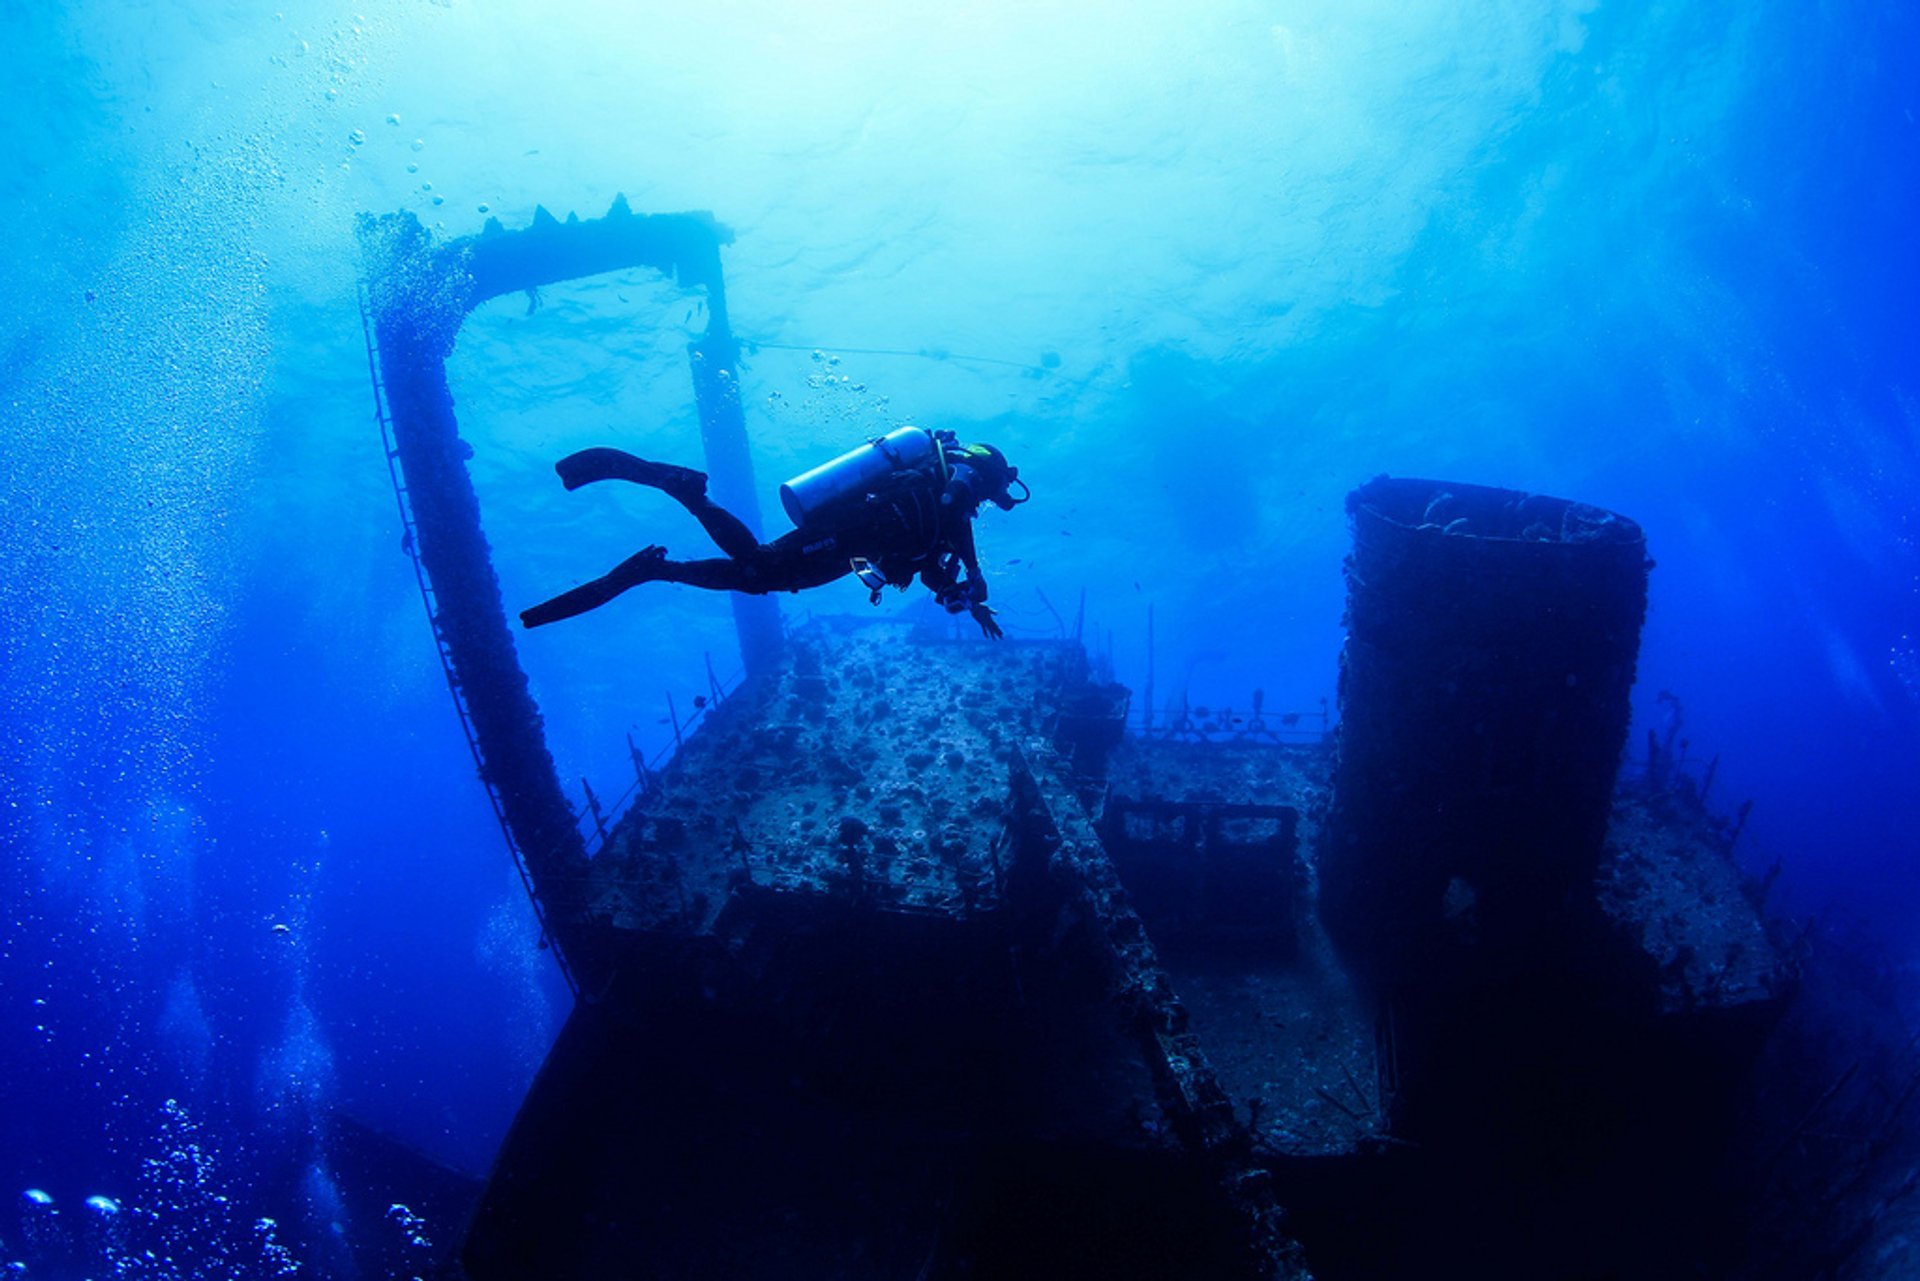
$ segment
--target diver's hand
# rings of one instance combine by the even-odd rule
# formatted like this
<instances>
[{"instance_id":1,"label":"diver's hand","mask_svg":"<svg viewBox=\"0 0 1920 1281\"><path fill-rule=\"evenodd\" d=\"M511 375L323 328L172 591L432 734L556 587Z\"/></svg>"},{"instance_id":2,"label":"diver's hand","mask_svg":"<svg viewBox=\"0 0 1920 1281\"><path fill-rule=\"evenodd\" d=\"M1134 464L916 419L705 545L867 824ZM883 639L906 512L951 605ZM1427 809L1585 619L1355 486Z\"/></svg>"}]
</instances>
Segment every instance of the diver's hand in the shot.
<instances>
[{"instance_id":1,"label":"diver's hand","mask_svg":"<svg viewBox=\"0 0 1920 1281\"><path fill-rule=\"evenodd\" d=\"M1004 631L994 618L994 610L983 604L976 603L971 608L972 617L980 626L985 636L990 639L997 640L1003 638Z\"/></svg>"}]
</instances>

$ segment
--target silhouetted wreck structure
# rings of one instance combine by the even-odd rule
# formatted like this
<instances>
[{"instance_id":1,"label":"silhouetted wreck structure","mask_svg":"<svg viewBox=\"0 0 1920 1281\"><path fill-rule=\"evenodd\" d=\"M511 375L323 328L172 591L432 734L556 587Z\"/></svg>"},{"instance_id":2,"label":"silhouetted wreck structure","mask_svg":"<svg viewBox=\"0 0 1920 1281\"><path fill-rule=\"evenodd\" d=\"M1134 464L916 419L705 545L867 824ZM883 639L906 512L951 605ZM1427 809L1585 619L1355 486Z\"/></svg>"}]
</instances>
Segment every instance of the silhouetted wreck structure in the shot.
<instances>
[{"instance_id":1,"label":"silhouetted wreck structure","mask_svg":"<svg viewBox=\"0 0 1920 1281\"><path fill-rule=\"evenodd\" d=\"M481 298L619 266L651 265L706 293L713 327L689 352L715 489L739 512L753 495L717 253L727 235L705 214L640 218L619 202L603 220L551 219L437 246L406 216L365 222L370 347L405 519L455 702L542 920L580 995L501 1152L458 1258L470 1278L1551 1276L1635 1274L1635 1261L1719 1266L1740 1218L1721 1171L1728 1080L1755 1051L1791 983L1700 804L1616 782L1645 599L1646 548L1632 521L1573 502L1464 485L1381 478L1350 499L1356 539L1337 740L1286 741L1258 717L1232 734L1128 733L1129 692L1096 674L1077 641L964 642L905 623L817 622L783 635L770 602L743 601L736 616L749 675L646 786L591 860L546 752L492 576L442 367L465 311Z\"/></svg>"}]
</instances>

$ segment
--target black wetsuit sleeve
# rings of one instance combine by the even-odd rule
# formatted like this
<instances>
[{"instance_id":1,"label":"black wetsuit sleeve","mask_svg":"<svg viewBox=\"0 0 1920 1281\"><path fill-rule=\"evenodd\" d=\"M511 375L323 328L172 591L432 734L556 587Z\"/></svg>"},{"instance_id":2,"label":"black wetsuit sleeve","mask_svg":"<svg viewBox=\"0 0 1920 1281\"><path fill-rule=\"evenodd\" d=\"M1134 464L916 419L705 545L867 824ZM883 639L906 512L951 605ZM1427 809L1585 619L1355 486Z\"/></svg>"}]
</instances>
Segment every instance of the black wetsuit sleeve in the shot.
<instances>
[{"instance_id":1,"label":"black wetsuit sleeve","mask_svg":"<svg viewBox=\"0 0 1920 1281\"><path fill-rule=\"evenodd\" d=\"M944 604L958 589L958 580L953 571L948 557L941 555L929 560L918 569L922 583Z\"/></svg>"},{"instance_id":2,"label":"black wetsuit sleeve","mask_svg":"<svg viewBox=\"0 0 1920 1281\"><path fill-rule=\"evenodd\" d=\"M987 598L987 585L979 564L972 531L971 516L963 514L953 518L956 522L943 532L940 554L923 565L920 572L922 582L950 613L982 606Z\"/></svg>"},{"instance_id":3,"label":"black wetsuit sleeve","mask_svg":"<svg viewBox=\"0 0 1920 1281\"><path fill-rule=\"evenodd\" d=\"M973 532L971 516L962 516L952 538L954 551L958 554L965 571L965 580L970 598L975 604L984 603L988 597L987 584L978 561Z\"/></svg>"}]
</instances>

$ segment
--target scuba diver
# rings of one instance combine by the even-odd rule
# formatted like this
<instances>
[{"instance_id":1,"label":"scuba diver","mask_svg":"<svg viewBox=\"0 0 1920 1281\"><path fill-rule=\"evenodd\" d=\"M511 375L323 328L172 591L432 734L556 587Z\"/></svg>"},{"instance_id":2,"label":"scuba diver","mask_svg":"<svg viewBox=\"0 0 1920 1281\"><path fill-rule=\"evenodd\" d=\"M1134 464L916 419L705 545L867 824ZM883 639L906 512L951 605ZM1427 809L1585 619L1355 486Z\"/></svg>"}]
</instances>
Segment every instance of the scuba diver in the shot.
<instances>
[{"instance_id":1,"label":"scuba diver","mask_svg":"<svg viewBox=\"0 0 1920 1281\"><path fill-rule=\"evenodd\" d=\"M809 589L854 573L878 604L884 587L907 588L916 574L947 613L969 612L988 638L1001 638L975 548L971 523L985 500L1007 511L1032 496L1002 453L988 444L960 444L953 432L902 427L782 484L779 495L797 529L763 545L740 520L707 497L707 474L690 468L645 460L611 447L588 448L560 460L555 468L568 491L599 480L618 479L659 489L694 515L725 557L684 561L668 560L663 546L646 547L602 576L521 612L523 627L538 627L594 609L640 583L660 581L753 594Z\"/></svg>"}]
</instances>

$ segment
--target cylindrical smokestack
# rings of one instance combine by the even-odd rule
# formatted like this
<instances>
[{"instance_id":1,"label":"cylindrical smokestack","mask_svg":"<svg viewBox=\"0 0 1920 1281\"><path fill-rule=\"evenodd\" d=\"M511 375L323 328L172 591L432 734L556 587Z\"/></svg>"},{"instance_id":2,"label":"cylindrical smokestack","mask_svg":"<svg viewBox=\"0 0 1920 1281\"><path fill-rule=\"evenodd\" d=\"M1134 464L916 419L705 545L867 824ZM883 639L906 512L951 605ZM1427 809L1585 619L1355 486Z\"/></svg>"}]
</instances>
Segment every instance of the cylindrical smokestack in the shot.
<instances>
[{"instance_id":1,"label":"cylindrical smokestack","mask_svg":"<svg viewBox=\"0 0 1920 1281\"><path fill-rule=\"evenodd\" d=\"M1399 994L1463 978L1458 962L1475 955L1502 964L1520 961L1583 908L1605 835L1616 772L1623 748L1650 567L1641 528L1622 516L1568 500L1473 485L1380 477L1348 496L1355 545L1348 563L1347 639L1341 660L1338 762L1320 866L1322 918L1348 961L1382 993Z\"/></svg>"}]
</instances>

